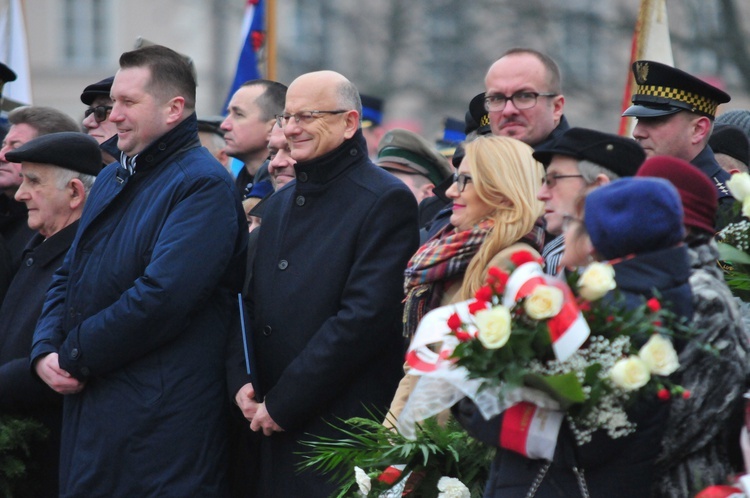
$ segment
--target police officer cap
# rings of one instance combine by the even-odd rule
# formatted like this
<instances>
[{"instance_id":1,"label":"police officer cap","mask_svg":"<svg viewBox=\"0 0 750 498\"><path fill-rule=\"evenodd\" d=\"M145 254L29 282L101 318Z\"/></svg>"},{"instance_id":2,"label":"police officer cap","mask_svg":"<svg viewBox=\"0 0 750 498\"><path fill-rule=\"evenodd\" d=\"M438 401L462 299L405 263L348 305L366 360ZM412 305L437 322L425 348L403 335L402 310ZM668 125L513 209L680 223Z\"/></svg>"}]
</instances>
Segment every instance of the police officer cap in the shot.
<instances>
[{"instance_id":1,"label":"police officer cap","mask_svg":"<svg viewBox=\"0 0 750 498\"><path fill-rule=\"evenodd\" d=\"M108 98L110 97L110 92L114 77L112 76L87 86L81 94L80 98L83 103L87 105L92 105L95 99L102 96Z\"/></svg>"},{"instance_id":2,"label":"police officer cap","mask_svg":"<svg viewBox=\"0 0 750 498\"><path fill-rule=\"evenodd\" d=\"M96 176L102 168L102 157L99 145L94 138L79 132L58 132L37 137L9 152L5 156L8 161L16 163L29 162L52 165L90 175Z\"/></svg>"},{"instance_id":3,"label":"police officer cap","mask_svg":"<svg viewBox=\"0 0 750 498\"><path fill-rule=\"evenodd\" d=\"M380 141L376 163L388 170L388 166L382 163L394 163L405 167L427 177L434 185L438 185L447 177L453 173L451 165L446 158L442 155L426 140L417 134L403 129L394 129L387 132Z\"/></svg>"},{"instance_id":4,"label":"police officer cap","mask_svg":"<svg viewBox=\"0 0 750 498\"><path fill-rule=\"evenodd\" d=\"M375 126L379 126L382 122L383 99L377 97L360 94L362 105L362 115L361 124L362 128L366 128Z\"/></svg>"},{"instance_id":5,"label":"police officer cap","mask_svg":"<svg viewBox=\"0 0 750 498\"><path fill-rule=\"evenodd\" d=\"M632 98L632 105L624 112L622 116L645 117L657 117L676 113L685 110L714 119L719 104L730 102L730 96L723 91L679 69L657 62L645 60L635 61L632 68L638 88Z\"/></svg>"},{"instance_id":6,"label":"police officer cap","mask_svg":"<svg viewBox=\"0 0 750 498\"><path fill-rule=\"evenodd\" d=\"M583 128L570 128L546 148L538 150L533 153L534 158L543 164L546 168L555 154L567 156L580 160L586 160L601 166L615 173L621 177L634 176L636 172L645 159L645 153L642 147L634 140L616 135Z\"/></svg>"},{"instance_id":7,"label":"police officer cap","mask_svg":"<svg viewBox=\"0 0 750 498\"><path fill-rule=\"evenodd\" d=\"M469 112L466 118L466 135L475 130L476 130L478 135L486 135L491 133L489 115L484 106L485 93L483 92L473 97L469 105ZM472 123L468 121L470 116Z\"/></svg>"}]
</instances>

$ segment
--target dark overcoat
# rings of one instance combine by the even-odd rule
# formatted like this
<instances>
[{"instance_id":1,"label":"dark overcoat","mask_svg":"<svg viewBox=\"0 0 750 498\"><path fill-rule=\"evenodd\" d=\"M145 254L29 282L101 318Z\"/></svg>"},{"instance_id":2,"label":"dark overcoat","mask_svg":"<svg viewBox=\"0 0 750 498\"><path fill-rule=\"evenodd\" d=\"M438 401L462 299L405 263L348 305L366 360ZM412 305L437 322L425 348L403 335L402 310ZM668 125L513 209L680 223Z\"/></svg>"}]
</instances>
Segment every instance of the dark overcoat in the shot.
<instances>
[{"instance_id":1,"label":"dark overcoat","mask_svg":"<svg viewBox=\"0 0 750 498\"><path fill-rule=\"evenodd\" d=\"M35 334L31 362L45 354L58 351L60 366L87 384L80 393L64 396L60 473L61 497L147 497L226 496L226 393L224 359L232 302L242 286L247 238L246 221L231 177L199 142L194 114L151 144L136 157L135 173L131 177L120 163L112 163L100 173L85 206L76 237L61 269L55 275Z\"/></svg>"},{"instance_id":2,"label":"dark overcoat","mask_svg":"<svg viewBox=\"0 0 750 498\"><path fill-rule=\"evenodd\" d=\"M256 386L264 398L269 414L285 431L263 439L261 496L327 496L334 490L327 476L309 474L295 475L295 466L302 458L294 453L303 449L297 442L315 435L336 435L326 423L367 414L366 407L385 412L401 376L405 344L401 332L403 271L418 245L417 205L413 195L400 180L372 164L360 130L355 136L325 155L295 166L297 179L268 198L254 263L252 337L257 361Z\"/></svg>"},{"instance_id":3,"label":"dark overcoat","mask_svg":"<svg viewBox=\"0 0 750 498\"><path fill-rule=\"evenodd\" d=\"M33 374L28 366L33 334L54 272L60 267L76 233L78 220L46 239L38 233L31 240L23 253L20 266L11 284L7 295L0 308L0 413L26 418L31 417L43 423L49 431L47 438L33 449L33 466L28 473L29 480L36 486L37 496L58 496L58 470L60 430L62 415L62 396L51 389Z\"/></svg>"}]
</instances>

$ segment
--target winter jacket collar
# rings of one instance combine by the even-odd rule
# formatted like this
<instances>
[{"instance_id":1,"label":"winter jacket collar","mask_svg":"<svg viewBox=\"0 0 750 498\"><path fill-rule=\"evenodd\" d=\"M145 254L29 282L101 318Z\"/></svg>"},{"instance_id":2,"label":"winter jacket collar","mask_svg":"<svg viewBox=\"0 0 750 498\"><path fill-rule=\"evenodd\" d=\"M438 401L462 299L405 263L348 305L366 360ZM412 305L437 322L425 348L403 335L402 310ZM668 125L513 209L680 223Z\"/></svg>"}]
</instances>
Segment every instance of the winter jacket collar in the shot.
<instances>
[{"instance_id":1,"label":"winter jacket collar","mask_svg":"<svg viewBox=\"0 0 750 498\"><path fill-rule=\"evenodd\" d=\"M200 142L197 135L197 119L195 113L193 113L172 129L153 142L137 155L135 159L135 168L138 173L163 163L171 156L181 151L200 146ZM119 159L121 151L117 147L118 136L116 135L101 145L102 150Z\"/></svg>"},{"instance_id":2,"label":"winter jacket collar","mask_svg":"<svg viewBox=\"0 0 750 498\"><path fill-rule=\"evenodd\" d=\"M305 184L311 185L324 184L336 178L354 164L367 160L367 151L366 142L361 130L357 130L353 137L345 141L337 148L321 156L305 162L299 162L295 165L297 185L297 189L304 188Z\"/></svg>"}]
</instances>

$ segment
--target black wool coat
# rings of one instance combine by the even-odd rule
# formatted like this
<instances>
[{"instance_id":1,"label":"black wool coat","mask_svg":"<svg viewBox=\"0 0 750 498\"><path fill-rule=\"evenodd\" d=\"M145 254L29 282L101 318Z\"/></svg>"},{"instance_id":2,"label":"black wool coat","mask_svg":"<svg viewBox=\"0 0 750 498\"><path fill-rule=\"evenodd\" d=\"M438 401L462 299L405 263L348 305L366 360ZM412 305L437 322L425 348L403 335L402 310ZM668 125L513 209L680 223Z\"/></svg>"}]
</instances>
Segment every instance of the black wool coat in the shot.
<instances>
[{"instance_id":1,"label":"black wool coat","mask_svg":"<svg viewBox=\"0 0 750 498\"><path fill-rule=\"evenodd\" d=\"M254 385L265 401L269 414L285 431L263 439L261 496L328 496L334 490L326 475L295 474L295 466L302 458L294 453L303 449L298 442L313 435L336 435L327 423L356 416L367 416L366 407L385 412L401 376L405 344L401 332L403 275L407 262L418 246L417 202L403 183L371 163L361 131L334 150L311 161L296 163L297 179L269 198L261 228L253 271L251 340L255 353Z\"/></svg>"}]
</instances>

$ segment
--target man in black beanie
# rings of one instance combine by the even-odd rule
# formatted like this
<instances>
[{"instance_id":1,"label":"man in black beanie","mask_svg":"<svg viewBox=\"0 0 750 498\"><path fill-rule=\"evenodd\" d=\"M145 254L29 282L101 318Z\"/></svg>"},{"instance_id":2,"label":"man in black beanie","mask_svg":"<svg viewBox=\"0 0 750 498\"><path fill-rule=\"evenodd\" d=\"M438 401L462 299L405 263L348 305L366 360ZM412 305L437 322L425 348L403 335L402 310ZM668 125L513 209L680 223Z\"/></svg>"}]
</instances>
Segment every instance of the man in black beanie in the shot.
<instances>
[{"instance_id":1,"label":"man in black beanie","mask_svg":"<svg viewBox=\"0 0 750 498\"><path fill-rule=\"evenodd\" d=\"M722 125L717 122L709 140L709 145L713 151L717 161L722 168L730 174L748 171L748 166L750 163L750 141L744 131L739 127L732 125Z\"/></svg>"}]
</instances>

